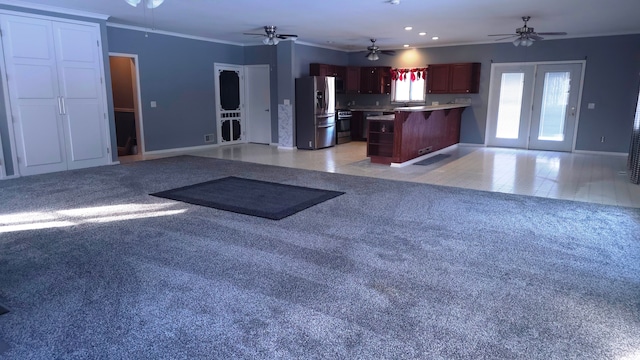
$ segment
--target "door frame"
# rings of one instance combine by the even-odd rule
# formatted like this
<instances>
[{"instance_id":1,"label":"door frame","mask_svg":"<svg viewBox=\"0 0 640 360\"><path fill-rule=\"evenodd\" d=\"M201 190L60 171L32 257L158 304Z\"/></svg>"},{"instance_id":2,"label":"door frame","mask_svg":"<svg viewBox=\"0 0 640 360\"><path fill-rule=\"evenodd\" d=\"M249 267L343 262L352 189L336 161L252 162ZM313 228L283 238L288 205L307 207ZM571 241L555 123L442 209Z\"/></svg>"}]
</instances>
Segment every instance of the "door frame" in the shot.
<instances>
[{"instance_id":1,"label":"door frame","mask_svg":"<svg viewBox=\"0 0 640 360\"><path fill-rule=\"evenodd\" d=\"M105 35L98 23L84 21L30 13L0 9L0 15L4 15L19 16L51 21L64 22L93 27L98 29L99 37L100 56L98 60L100 65L100 75L102 80L102 84L101 88L104 114L104 127L105 143L108 152L107 161L104 165L113 164L113 153L111 132L108 112L109 108L107 98L105 63L104 51L106 49L102 40ZM2 89L3 93L9 141L9 145L11 152L11 159L13 167L13 175L6 177L6 170L3 160L0 166L0 179L20 177L21 176L18 162L15 135L12 117L11 102L9 94L9 89L6 71L6 67L4 63L5 56L4 49L4 43L0 37L0 61L4 64L0 69L0 76L2 83ZM101 19L106 20L106 18L98 17ZM0 160L4 159L1 156Z\"/></svg>"},{"instance_id":2,"label":"door frame","mask_svg":"<svg viewBox=\"0 0 640 360\"><path fill-rule=\"evenodd\" d=\"M491 104L496 101L495 96L500 96L494 88L497 85L492 81L494 70L499 67L516 66L534 66L533 85L532 90L536 87L535 80L538 66L542 65L581 64L581 69L580 80L578 90L578 98L576 106L576 118L573 131L573 138L571 148L571 152L575 152L577 138L577 134L579 126L584 81L586 70L586 60L581 60L547 61L525 62L495 63L491 63L491 67L489 93L487 107L487 115L485 125L485 135L484 146L494 146L488 144L488 141L492 127L489 122ZM532 116L533 111L530 110L526 122L526 147L523 149L529 149L530 145L530 141ZM529 102L533 107L533 101L534 91L531 92Z\"/></svg>"},{"instance_id":3,"label":"door frame","mask_svg":"<svg viewBox=\"0 0 640 360\"><path fill-rule=\"evenodd\" d=\"M271 126L272 120L271 97L270 87L271 81L271 71L269 64L259 64L255 65L244 65L245 84L244 89L246 93L251 85L255 84L251 84L252 80L248 73L247 69L265 69L268 76L267 90L269 95L268 109L269 116L269 125L268 144L272 144L272 130ZM249 116L249 112L253 105L250 97L245 95L245 103L247 111L245 121L245 125L247 128L247 132L246 141L247 143L251 142L252 138L251 130L252 126L256 120Z\"/></svg>"},{"instance_id":4,"label":"door frame","mask_svg":"<svg viewBox=\"0 0 640 360\"><path fill-rule=\"evenodd\" d=\"M134 96L134 110L136 121L136 131L138 155L144 155L145 151L145 143L143 121L141 93L139 70L139 59L137 54L109 52L109 57L119 57L130 58L133 62L131 69L135 78L132 83ZM115 121L115 115L114 117L114 123ZM115 122L114 127L115 129Z\"/></svg>"}]
</instances>

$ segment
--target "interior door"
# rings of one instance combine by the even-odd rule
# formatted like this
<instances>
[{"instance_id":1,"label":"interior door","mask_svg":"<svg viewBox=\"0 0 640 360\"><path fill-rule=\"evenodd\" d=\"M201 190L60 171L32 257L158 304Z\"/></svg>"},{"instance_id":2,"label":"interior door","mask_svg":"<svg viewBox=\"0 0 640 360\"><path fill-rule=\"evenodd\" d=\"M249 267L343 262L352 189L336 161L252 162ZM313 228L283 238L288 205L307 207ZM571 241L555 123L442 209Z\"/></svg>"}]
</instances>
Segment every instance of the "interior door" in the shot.
<instances>
[{"instance_id":1,"label":"interior door","mask_svg":"<svg viewBox=\"0 0 640 360\"><path fill-rule=\"evenodd\" d=\"M0 15L0 21L3 32L3 50L5 59L11 115L13 119L13 130L18 161L18 170L21 175L29 175L66 170L67 166L62 120L62 106L58 86L58 77L51 21L18 16Z\"/></svg>"},{"instance_id":2,"label":"interior door","mask_svg":"<svg viewBox=\"0 0 640 360\"><path fill-rule=\"evenodd\" d=\"M214 70L216 75L215 79L216 95L216 110L218 121L218 144L232 144L245 142L244 130L244 70L242 66L236 65L232 65L214 64Z\"/></svg>"},{"instance_id":3,"label":"interior door","mask_svg":"<svg viewBox=\"0 0 640 360\"><path fill-rule=\"evenodd\" d=\"M265 144L271 144L271 129L270 86L270 72L269 65L251 65L245 67L246 85L247 93L246 97L247 109L247 138L248 142Z\"/></svg>"},{"instance_id":4,"label":"interior door","mask_svg":"<svg viewBox=\"0 0 640 360\"><path fill-rule=\"evenodd\" d=\"M108 158L106 139L106 115L103 105L103 95L102 91L100 51L97 32L94 27L68 23L53 23L57 57L59 85L63 108L63 123L66 140L67 165L69 169L75 169L93 166L104 165L108 163Z\"/></svg>"},{"instance_id":5,"label":"interior door","mask_svg":"<svg viewBox=\"0 0 640 360\"><path fill-rule=\"evenodd\" d=\"M582 63L534 64L495 64L492 69L487 120L487 145L531 149L558 151L572 151L574 135L577 123L577 113L582 71Z\"/></svg>"},{"instance_id":6,"label":"interior door","mask_svg":"<svg viewBox=\"0 0 640 360\"><path fill-rule=\"evenodd\" d=\"M582 64L553 64L551 65L541 65L537 66L533 103L533 107L529 145L530 149L562 151L572 151L576 121L580 80Z\"/></svg>"}]
</instances>

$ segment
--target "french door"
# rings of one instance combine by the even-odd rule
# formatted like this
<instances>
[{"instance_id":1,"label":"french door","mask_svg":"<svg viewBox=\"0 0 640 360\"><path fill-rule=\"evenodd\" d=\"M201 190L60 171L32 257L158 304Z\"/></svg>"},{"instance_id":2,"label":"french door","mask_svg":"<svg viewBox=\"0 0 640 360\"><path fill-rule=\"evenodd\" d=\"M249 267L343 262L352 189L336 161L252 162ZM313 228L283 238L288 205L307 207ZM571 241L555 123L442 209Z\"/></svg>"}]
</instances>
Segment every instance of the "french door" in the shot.
<instances>
[{"instance_id":1,"label":"french door","mask_svg":"<svg viewBox=\"0 0 640 360\"><path fill-rule=\"evenodd\" d=\"M492 67L487 125L487 145L495 146L571 152L573 148L575 131L577 123L577 112L581 87L583 63L529 64L494 64Z\"/></svg>"}]
</instances>

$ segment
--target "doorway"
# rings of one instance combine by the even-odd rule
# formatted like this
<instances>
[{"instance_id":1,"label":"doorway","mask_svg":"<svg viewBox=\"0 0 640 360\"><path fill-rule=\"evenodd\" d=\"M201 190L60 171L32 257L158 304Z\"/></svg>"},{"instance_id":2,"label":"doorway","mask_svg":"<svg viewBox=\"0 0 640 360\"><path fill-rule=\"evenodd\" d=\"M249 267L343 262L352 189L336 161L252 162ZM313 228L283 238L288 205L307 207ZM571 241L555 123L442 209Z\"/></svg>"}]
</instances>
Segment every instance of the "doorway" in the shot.
<instances>
[{"instance_id":1,"label":"doorway","mask_svg":"<svg viewBox=\"0 0 640 360\"><path fill-rule=\"evenodd\" d=\"M110 53L110 64L115 123L117 143L118 158L127 157L134 158L137 156L141 158L144 152L144 140L142 122L142 118L140 110L140 99L137 55L133 54Z\"/></svg>"},{"instance_id":2,"label":"doorway","mask_svg":"<svg viewBox=\"0 0 640 360\"><path fill-rule=\"evenodd\" d=\"M580 96L582 88L583 71L585 62L545 63L492 64L488 106L486 144L491 146L571 152L575 146L575 135L577 127Z\"/></svg>"}]
</instances>

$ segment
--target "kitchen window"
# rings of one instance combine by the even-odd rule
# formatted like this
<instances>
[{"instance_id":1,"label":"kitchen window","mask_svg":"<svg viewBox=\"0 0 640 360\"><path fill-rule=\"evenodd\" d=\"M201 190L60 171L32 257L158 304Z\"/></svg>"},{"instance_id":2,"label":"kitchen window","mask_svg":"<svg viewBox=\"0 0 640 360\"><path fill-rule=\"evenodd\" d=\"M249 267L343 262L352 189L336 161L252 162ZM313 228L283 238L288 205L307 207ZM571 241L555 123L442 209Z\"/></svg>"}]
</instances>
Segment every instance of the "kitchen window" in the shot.
<instances>
[{"instance_id":1,"label":"kitchen window","mask_svg":"<svg viewBox=\"0 0 640 360\"><path fill-rule=\"evenodd\" d=\"M392 69L391 72L392 85L391 94L391 101L397 103L425 103L426 83L426 69L422 68L415 68L413 69Z\"/></svg>"}]
</instances>

